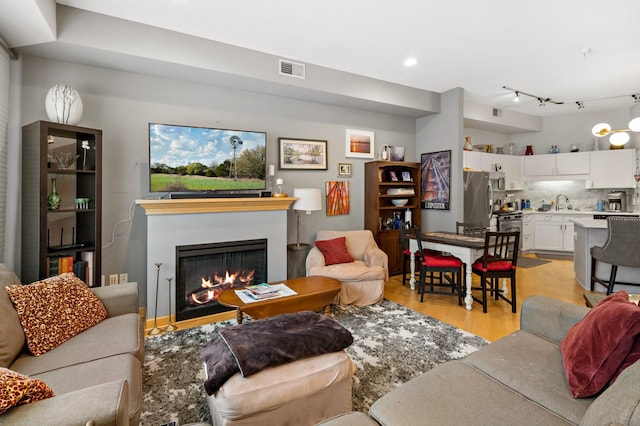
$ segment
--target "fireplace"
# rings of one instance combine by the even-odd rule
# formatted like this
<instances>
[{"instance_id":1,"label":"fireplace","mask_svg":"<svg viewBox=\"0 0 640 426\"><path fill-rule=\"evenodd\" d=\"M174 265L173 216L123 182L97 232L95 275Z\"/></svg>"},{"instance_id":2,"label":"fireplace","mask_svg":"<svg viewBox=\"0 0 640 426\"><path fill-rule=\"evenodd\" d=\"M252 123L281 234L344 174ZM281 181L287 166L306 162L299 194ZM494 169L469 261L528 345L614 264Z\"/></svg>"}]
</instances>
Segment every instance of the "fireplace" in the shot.
<instances>
[{"instance_id":1,"label":"fireplace","mask_svg":"<svg viewBox=\"0 0 640 426\"><path fill-rule=\"evenodd\" d=\"M216 243L176 246L176 304L175 309L177 321L223 312L232 309L220 305L217 300L219 295L223 290L235 287L242 287L267 281L267 239L220 242Z\"/></svg>"}]
</instances>

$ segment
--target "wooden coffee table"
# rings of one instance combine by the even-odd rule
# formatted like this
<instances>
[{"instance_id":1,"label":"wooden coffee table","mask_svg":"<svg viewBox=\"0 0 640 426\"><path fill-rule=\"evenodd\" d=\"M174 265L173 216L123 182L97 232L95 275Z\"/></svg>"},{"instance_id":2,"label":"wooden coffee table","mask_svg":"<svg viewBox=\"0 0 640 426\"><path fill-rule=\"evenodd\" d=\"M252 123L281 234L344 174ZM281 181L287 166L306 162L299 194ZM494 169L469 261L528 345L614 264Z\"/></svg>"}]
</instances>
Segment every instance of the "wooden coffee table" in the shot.
<instances>
[{"instance_id":1,"label":"wooden coffee table","mask_svg":"<svg viewBox=\"0 0 640 426\"><path fill-rule=\"evenodd\" d=\"M310 276L275 282L270 284L278 284L283 283L298 294L296 295L281 297L248 303L244 303L236 294L233 288L225 290L218 296L218 301L221 305L237 309L237 322L241 325L244 313L258 319L285 313L294 313L305 310L317 311L324 307L325 314L329 314L329 306L341 289L340 281L332 278L316 276Z\"/></svg>"}]
</instances>

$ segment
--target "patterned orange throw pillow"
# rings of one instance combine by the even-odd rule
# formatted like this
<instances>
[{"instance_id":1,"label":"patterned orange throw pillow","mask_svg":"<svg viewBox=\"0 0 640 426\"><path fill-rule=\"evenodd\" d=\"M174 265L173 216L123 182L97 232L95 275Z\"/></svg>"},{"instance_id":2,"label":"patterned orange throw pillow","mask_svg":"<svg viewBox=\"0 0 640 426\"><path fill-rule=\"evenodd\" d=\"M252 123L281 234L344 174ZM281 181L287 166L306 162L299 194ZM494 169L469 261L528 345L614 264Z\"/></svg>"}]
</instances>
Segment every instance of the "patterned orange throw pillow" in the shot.
<instances>
[{"instance_id":1,"label":"patterned orange throw pillow","mask_svg":"<svg viewBox=\"0 0 640 426\"><path fill-rule=\"evenodd\" d=\"M98 297L90 291L86 284L72 273L66 273L27 285L10 285L5 287L16 309L27 340L27 345L32 354L40 355L54 348L83 331L95 325L107 317L107 313L105 307Z\"/></svg>"},{"instance_id":2,"label":"patterned orange throw pillow","mask_svg":"<svg viewBox=\"0 0 640 426\"><path fill-rule=\"evenodd\" d=\"M55 396L53 392L46 383L38 379L33 379L8 369L0 367L0 415L4 413L11 407L21 405Z\"/></svg>"}]
</instances>

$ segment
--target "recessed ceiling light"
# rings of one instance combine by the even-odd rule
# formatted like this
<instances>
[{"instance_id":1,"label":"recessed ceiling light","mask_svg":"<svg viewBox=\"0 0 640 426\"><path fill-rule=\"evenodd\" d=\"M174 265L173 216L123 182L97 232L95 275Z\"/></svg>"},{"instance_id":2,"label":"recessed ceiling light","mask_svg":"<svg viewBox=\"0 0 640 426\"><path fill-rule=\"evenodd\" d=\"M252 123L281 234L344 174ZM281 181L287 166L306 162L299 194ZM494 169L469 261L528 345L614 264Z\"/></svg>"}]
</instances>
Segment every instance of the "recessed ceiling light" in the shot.
<instances>
[{"instance_id":1,"label":"recessed ceiling light","mask_svg":"<svg viewBox=\"0 0 640 426\"><path fill-rule=\"evenodd\" d=\"M418 63L417 59L413 58L409 58L404 61L404 65L408 67L414 66Z\"/></svg>"}]
</instances>

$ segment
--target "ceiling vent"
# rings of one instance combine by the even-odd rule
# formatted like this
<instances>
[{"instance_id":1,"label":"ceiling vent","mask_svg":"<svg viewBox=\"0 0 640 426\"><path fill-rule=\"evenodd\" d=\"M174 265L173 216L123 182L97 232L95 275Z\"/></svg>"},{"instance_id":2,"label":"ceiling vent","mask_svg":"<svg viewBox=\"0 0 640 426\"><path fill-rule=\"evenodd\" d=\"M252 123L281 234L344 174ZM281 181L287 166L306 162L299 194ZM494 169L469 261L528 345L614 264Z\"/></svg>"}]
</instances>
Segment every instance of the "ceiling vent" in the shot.
<instances>
[{"instance_id":1,"label":"ceiling vent","mask_svg":"<svg viewBox=\"0 0 640 426\"><path fill-rule=\"evenodd\" d=\"M492 113L493 117L502 117L502 110L501 110L497 108L493 108L493 109Z\"/></svg>"},{"instance_id":2,"label":"ceiling vent","mask_svg":"<svg viewBox=\"0 0 640 426\"><path fill-rule=\"evenodd\" d=\"M305 79L305 65L303 64L281 59L279 61L279 73L282 75L290 76L302 79Z\"/></svg>"}]
</instances>

